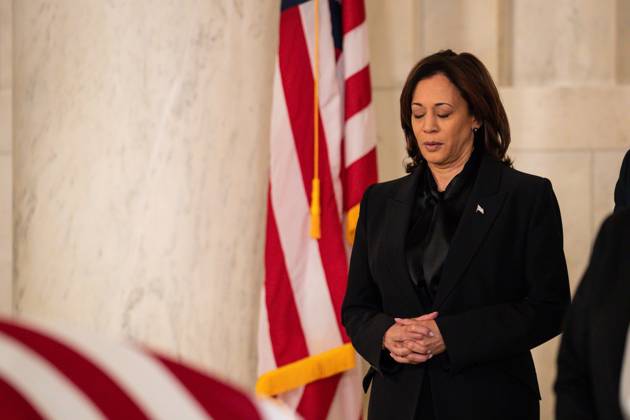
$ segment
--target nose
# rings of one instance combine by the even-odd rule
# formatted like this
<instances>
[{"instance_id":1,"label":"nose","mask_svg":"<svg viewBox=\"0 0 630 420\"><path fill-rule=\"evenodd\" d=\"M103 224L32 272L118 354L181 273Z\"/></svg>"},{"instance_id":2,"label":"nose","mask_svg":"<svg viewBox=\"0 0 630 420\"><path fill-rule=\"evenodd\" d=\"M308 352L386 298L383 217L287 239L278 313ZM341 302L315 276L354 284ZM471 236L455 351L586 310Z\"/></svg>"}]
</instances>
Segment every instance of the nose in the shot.
<instances>
[{"instance_id":1,"label":"nose","mask_svg":"<svg viewBox=\"0 0 630 420\"><path fill-rule=\"evenodd\" d=\"M429 133L438 131L437 120L435 114L431 112L427 112L424 117L423 122L423 126L422 128L425 133Z\"/></svg>"}]
</instances>

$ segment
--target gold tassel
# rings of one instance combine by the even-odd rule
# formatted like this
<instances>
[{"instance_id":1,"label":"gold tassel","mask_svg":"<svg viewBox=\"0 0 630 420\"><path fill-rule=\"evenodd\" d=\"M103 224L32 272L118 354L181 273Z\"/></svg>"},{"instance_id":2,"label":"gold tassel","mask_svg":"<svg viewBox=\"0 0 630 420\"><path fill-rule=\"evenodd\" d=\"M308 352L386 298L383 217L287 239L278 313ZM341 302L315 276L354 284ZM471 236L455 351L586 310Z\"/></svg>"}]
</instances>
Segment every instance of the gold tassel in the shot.
<instances>
[{"instance_id":1,"label":"gold tassel","mask_svg":"<svg viewBox=\"0 0 630 420\"><path fill-rule=\"evenodd\" d=\"M311 204L310 213L311 219L311 223L310 236L314 239L321 239L321 219L320 196L320 182L319 178L313 178L312 181Z\"/></svg>"}]
</instances>

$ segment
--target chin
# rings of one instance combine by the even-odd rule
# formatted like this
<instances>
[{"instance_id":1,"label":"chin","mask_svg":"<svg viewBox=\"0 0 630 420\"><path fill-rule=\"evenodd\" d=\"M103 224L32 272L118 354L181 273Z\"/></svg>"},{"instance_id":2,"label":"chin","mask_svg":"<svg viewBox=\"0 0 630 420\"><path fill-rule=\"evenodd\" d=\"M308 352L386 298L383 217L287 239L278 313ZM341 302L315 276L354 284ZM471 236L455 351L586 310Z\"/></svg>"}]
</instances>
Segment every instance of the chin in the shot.
<instances>
[{"instance_id":1,"label":"chin","mask_svg":"<svg viewBox=\"0 0 630 420\"><path fill-rule=\"evenodd\" d=\"M448 160L448 156L443 153L422 153L422 156L425 161L429 164L434 165L439 165L444 163Z\"/></svg>"}]
</instances>

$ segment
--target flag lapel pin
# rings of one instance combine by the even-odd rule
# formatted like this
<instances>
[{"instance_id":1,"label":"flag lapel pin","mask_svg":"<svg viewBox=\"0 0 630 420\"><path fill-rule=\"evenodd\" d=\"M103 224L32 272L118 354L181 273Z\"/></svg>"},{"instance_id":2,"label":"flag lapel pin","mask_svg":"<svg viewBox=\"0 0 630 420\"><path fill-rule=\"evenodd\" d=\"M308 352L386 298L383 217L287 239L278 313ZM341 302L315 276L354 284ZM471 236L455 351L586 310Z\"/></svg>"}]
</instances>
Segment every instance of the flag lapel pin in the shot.
<instances>
[{"instance_id":1,"label":"flag lapel pin","mask_svg":"<svg viewBox=\"0 0 630 420\"><path fill-rule=\"evenodd\" d=\"M480 213L480 214L484 215L485 213L484 209L478 204L477 203L476 212L476 213Z\"/></svg>"}]
</instances>

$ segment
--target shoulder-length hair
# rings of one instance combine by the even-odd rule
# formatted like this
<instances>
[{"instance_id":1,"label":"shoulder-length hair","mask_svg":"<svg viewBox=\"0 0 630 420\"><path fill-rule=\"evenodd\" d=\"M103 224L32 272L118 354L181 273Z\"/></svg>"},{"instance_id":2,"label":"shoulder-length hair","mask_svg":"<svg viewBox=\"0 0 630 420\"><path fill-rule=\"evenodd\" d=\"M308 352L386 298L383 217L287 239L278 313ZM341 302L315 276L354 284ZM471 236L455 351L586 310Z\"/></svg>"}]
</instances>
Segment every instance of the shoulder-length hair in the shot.
<instances>
[{"instance_id":1,"label":"shoulder-length hair","mask_svg":"<svg viewBox=\"0 0 630 420\"><path fill-rule=\"evenodd\" d=\"M414 66L407 78L400 97L400 111L401 123L405 136L407 153L411 161L406 164L406 171L411 172L423 162L416 137L412 129L411 116L411 106L414 91L419 81L437 74L444 74L458 90L467 104L470 113L481 125L474 135L475 146L483 148L486 153L509 166L513 163L506 153L510 143L510 130L507 117L497 89L488 71L481 61L473 55L465 52L458 54L450 50L444 50L425 57Z\"/></svg>"}]
</instances>

